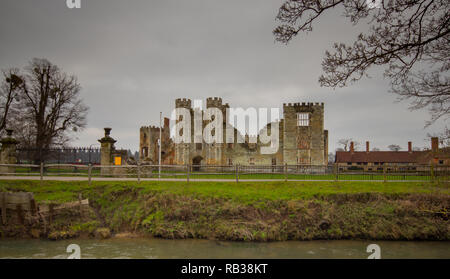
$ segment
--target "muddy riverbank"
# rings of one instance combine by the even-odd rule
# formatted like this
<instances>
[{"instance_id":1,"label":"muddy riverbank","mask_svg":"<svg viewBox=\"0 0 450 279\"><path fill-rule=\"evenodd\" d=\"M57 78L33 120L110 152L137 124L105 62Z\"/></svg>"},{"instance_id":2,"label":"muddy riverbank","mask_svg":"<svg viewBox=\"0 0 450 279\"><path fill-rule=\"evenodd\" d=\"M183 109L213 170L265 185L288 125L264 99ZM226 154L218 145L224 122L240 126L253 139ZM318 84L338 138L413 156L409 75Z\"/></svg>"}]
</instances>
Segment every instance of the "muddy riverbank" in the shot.
<instances>
[{"instance_id":1,"label":"muddy riverbank","mask_svg":"<svg viewBox=\"0 0 450 279\"><path fill-rule=\"evenodd\" d=\"M57 240L73 238L90 238L105 239L115 235L125 237L144 236L172 239L199 239L266 242L271 241L298 240L339 240L350 239L373 240L450 240L450 225L448 221L448 212L450 208L450 197L447 185L425 185L417 191L411 185L411 191L371 191L363 192L341 191L345 185L333 184L327 186L319 185L322 192L310 193L303 192L309 185L283 185L286 189L271 188L262 184L251 197L247 197L249 189L236 188L236 191L248 191L232 195L228 186L214 186L200 185L196 189L194 185L163 184L129 185L120 182L113 184L107 183L94 185L90 187L81 182L48 184L40 186L38 182L15 182L2 184L2 191L32 191L40 203L54 203L71 200L81 195L83 199L89 199L89 208L82 213L76 208L66 210L52 217L51 222L37 222L28 224L12 223L0 226L0 233L3 238L37 238ZM392 184L384 186L379 187L405 187ZM243 184L239 187L254 187Z\"/></svg>"}]
</instances>

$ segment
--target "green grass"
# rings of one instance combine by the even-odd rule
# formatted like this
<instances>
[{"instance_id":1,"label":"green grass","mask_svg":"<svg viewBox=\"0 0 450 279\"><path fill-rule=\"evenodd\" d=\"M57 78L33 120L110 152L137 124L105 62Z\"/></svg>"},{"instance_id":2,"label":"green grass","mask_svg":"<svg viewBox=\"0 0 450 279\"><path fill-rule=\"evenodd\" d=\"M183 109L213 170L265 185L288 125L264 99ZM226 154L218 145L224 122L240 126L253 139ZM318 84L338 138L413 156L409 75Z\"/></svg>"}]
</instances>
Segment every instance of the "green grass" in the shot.
<instances>
[{"instance_id":1,"label":"green grass","mask_svg":"<svg viewBox=\"0 0 450 279\"><path fill-rule=\"evenodd\" d=\"M139 184L133 181L93 181L90 187L86 181L42 181L42 187L39 181L2 180L0 184L0 191L29 191L35 193L35 198L39 201L53 201L64 202L77 199L78 193L85 195L97 190L106 191L111 193L123 191L129 189L138 190L142 193L149 192L161 192L179 195L196 196L215 198L223 198L245 202L251 202L263 200L297 200L337 194L380 193L392 195L398 195L414 193L431 193L450 194L450 187L448 183L440 184L426 182L391 182L387 183L373 182L347 182L341 181L337 182L319 181L259 182L197 182L147 181L143 181Z\"/></svg>"}]
</instances>

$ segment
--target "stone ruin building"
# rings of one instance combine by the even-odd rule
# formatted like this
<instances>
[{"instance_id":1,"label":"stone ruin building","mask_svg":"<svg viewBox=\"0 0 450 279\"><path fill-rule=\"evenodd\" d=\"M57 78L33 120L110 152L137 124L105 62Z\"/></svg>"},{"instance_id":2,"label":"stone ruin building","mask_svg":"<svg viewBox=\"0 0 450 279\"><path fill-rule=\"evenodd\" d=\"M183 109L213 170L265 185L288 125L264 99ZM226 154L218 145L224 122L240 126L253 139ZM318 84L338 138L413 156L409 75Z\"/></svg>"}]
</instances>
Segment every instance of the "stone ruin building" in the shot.
<instances>
[{"instance_id":1,"label":"stone ruin building","mask_svg":"<svg viewBox=\"0 0 450 279\"><path fill-rule=\"evenodd\" d=\"M175 144L170 136L169 119L165 117L162 132L162 164L189 165L233 165L237 164L246 165L328 165L328 131L324 129L324 103L284 103L283 108L283 118L279 122L279 147L277 152L273 154L261 154L261 143L258 137L253 144L248 135L243 135L235 128L230 125L228 119L223 119L224 130L223 134L224 138L223 143L216 143L208 144L204 142L200 143L194 143L194 128L191 129L191 143L183 143ZM158 164L158 149L159 127L151 126L140 127L140 162ZM223 104L221 98L215 97L206 99L206 108L216 107L224 112L229 108L228 103ZM191 99L176 99L175 108L185 108L190 110L192 126L193 127L195 109L191 106ZM234 143L228 143L225 139L226 134L225 129L231 127L234 131ZM270 131L272 122L264 127ZM243 139L243 143L237 143L238 136ZM209 121L203 121L203 129Z\"/></svg>"},{"instance_id":2,"label":"stone ruin building","mask_svg":"<svg viewBox=\"0 0 450 279\"><path fill-rule=\"evenodd\" d=\"M158 152L158 142L160 135L160 128L155 126L144 126L140 128L139 158L141 162L152 164L158 164L159 155ZM173 164L174 147L172 139L170 137L170 122L169 118L164 118L164 124L161 130L162 140L162 146L161 153L162 163L167 164Z\"/></svg>"}]
</instances>

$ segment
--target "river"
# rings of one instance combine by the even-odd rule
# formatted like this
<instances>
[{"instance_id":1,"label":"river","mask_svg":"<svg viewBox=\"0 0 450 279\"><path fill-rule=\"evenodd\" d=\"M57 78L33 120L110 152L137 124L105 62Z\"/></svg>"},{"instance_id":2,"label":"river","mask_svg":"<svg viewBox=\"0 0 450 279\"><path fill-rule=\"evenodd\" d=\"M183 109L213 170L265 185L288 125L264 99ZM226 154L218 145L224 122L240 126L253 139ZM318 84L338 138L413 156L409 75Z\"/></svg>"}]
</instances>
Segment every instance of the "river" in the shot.
<instances>
[{"instance_id":1,"label":"river","mask_svg":"<svg viewBox=\"0 0 450 279\"><path fill-rule=\"evenodd\" d=\"M68 257L70 253L65 252L69 244L79 244L81 258L126 258L163 259L180 258L184 259L207 258L269 258L273 259L282 258L293 258L297 259L308 258L366 258L371 254L366 252L366 248L369 244L376 243L380 248L381 258L450 258L450 241L443 242L391 241L360 241L348 240L326 241L295 241L260 243L248 242L231 242L207 240L170 240L150 238L114 238L106 240L84 239L76 239L59 241L37 240L0 240L0 258L50 258L63 259Z\"/></svg>"}]
</instances>

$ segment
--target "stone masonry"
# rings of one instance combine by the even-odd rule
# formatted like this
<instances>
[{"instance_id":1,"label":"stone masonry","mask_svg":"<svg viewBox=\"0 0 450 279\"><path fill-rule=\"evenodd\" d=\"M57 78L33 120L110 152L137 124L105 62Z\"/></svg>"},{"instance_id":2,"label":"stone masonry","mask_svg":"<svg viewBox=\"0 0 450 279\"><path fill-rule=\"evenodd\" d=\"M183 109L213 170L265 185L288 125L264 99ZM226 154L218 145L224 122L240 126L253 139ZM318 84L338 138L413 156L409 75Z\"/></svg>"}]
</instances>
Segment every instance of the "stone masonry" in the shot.
<instances>
[{"instance_id":1,"label":"stone masonry","mask_svg":"<svg viewBox=\"0 0 450 279\"><path fill-rule=\"evenodd\" d=\"M170 136L168 119L164 121L163 136L163 145L162 150L164 163L182 165L188 164L197 165L282 165L286 164L293 165L328 165L328 131L324 129L324 103L293 103L283 104L283 118L279 123L279 147L278 152L271 154L261 154L260 150L262 145L257 137L256 143L251 143L248 135L242 136L239 131L230 125L225 116L223 120L223 129L224 143L194 143L194 113L198 113L192 107L190 99L176 99L175 108L185 108L189 110L191 115L191 143L184 143L176 144L171 141ZM159 127L141 127L140 132L140 157L157 164L158 149L156 144L159 137ZM215 97L206 99L206 108L217 107L225 113L230 104L223 103L221 98ZM227 127L234 130L234 143L227 143L225 139ZM243 143L236 142L238 137L245 139ZM203 129L209 121L202 121ZM271 122L266 127L270 132Z\"/></svg>"}]
</instances>

